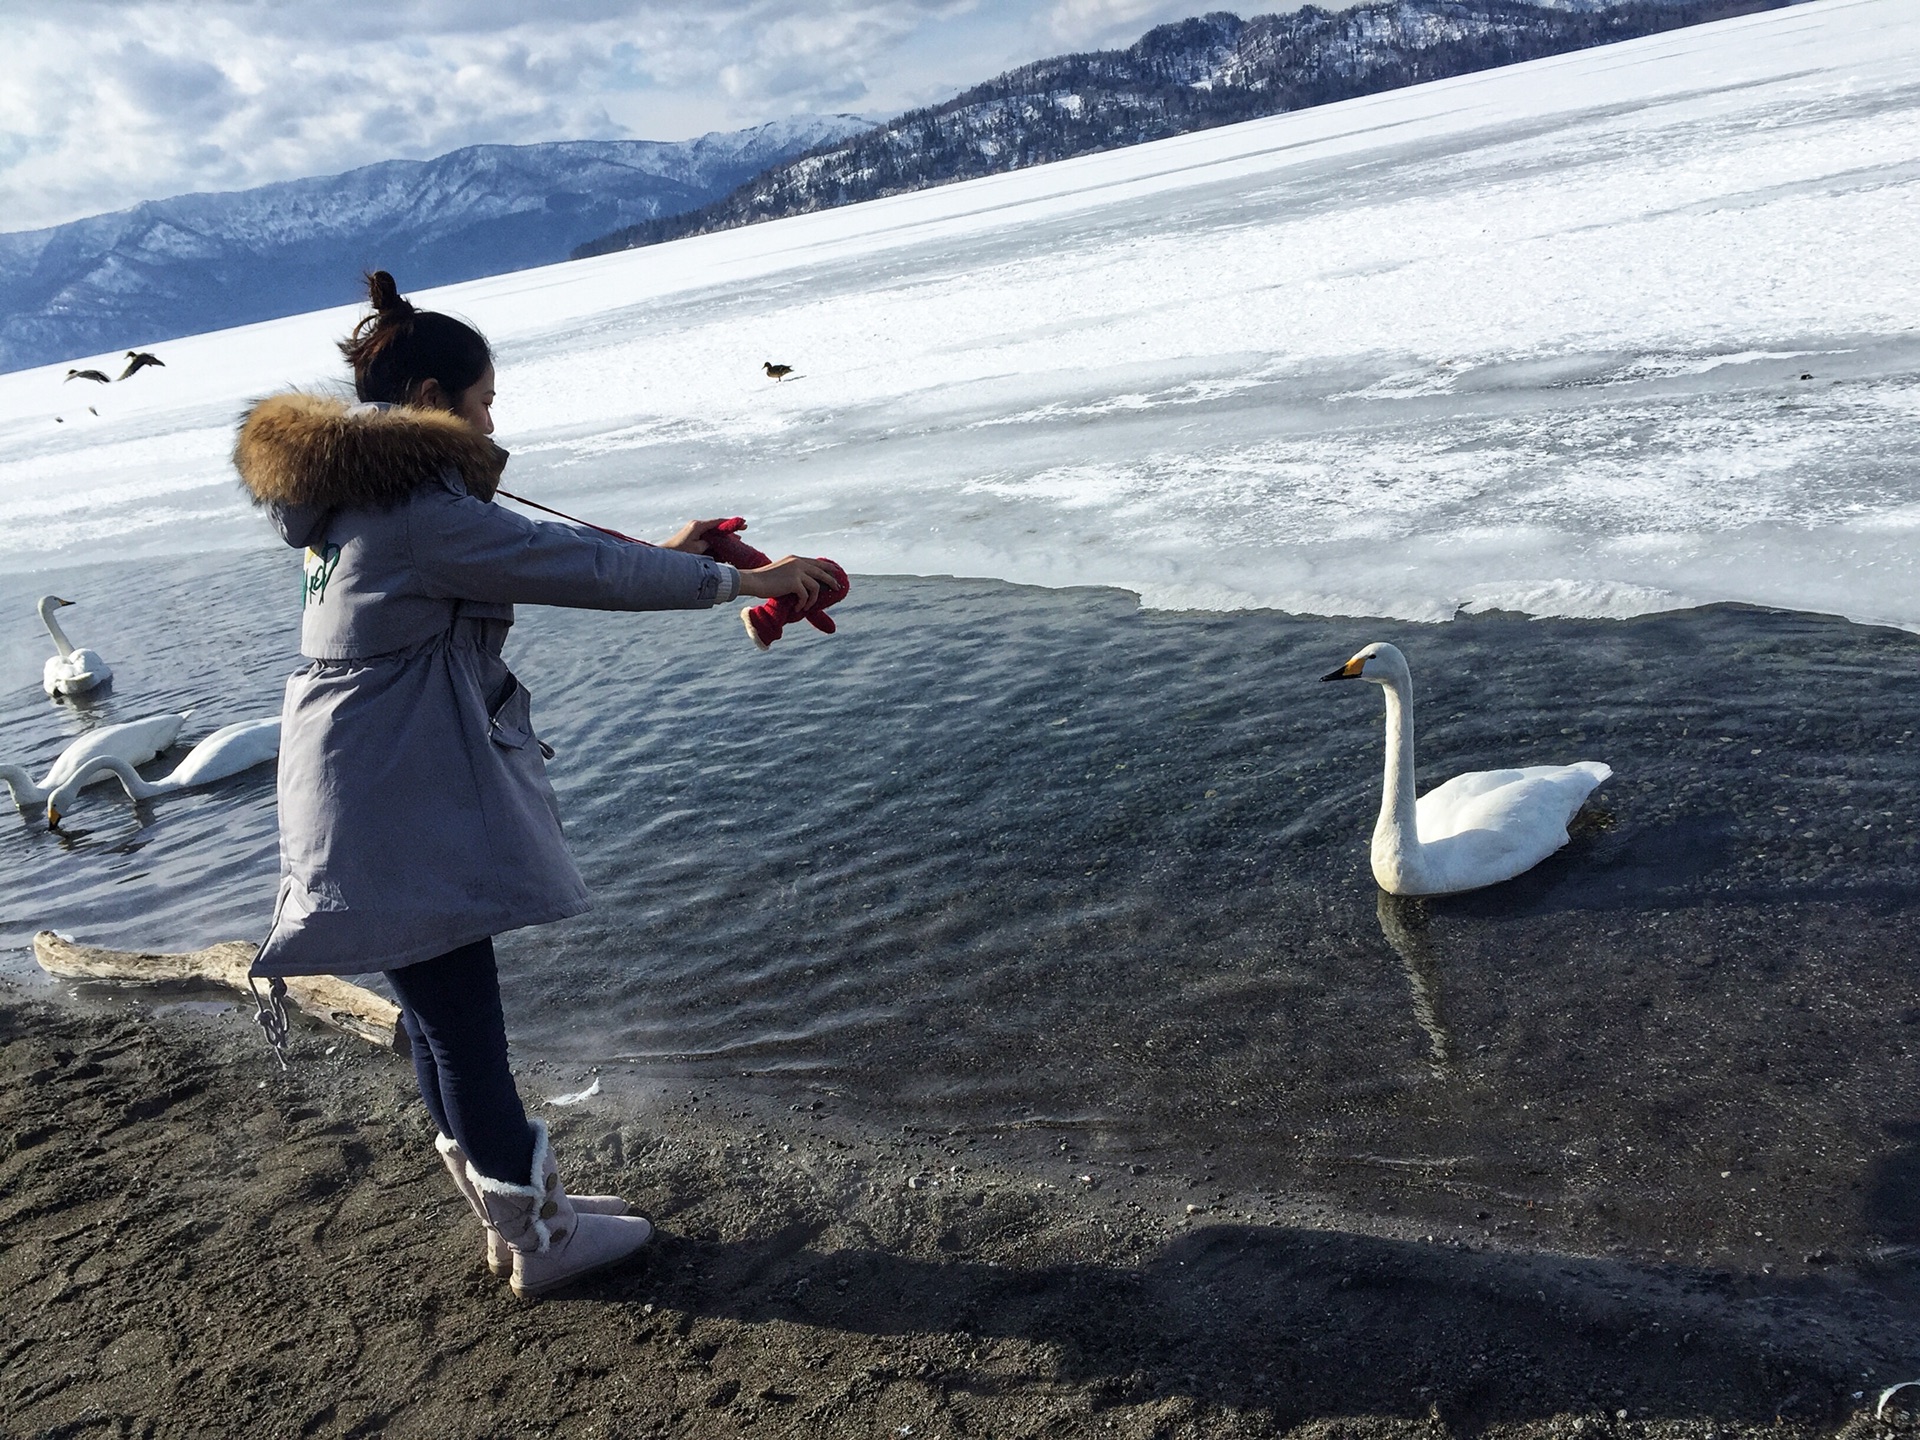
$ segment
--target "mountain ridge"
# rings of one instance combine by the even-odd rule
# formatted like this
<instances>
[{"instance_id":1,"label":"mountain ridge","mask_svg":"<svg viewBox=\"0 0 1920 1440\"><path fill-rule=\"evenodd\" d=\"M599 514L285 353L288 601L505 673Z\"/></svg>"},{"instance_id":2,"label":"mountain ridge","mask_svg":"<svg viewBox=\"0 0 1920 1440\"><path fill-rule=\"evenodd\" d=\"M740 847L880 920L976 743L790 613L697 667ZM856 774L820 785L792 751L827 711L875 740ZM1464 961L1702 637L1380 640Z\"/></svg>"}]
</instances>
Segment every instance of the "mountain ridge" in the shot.
<instances>
[{"instance_id":1,"label":"mountain ridge","mask_svg":"<svg viewBox=\"0 0 1920 1440\"><path fill-rule=\"evenodd\" d=\"M353 301L358 272L373 265L392 270L409 290L557 262L579 241L607 227L703 204L772 164L871 125L863 116L803 116L677 142L610 140L467 146L428 160L395 160L238 191L189 193L45 228L0 234L0 372Z\"/></svg>"},{"instance_id":2,"label":"mountain ridge","mask_svg":"<svg viewBox=\"0 0 1920 1440\"><path fill-rule=\"evenodd\" d=\"M912 110L881 126L817 147L753 177L725 197L671 216L650 217L575 247L577 259L814 211L1143 142L1793 3L1798 0L1384 0L1337 12L1315 7L1246 19L1224 10L1155 27L1126 49L1061 55L1017 67L935 106Z\"/></svg>"}]
</instances>

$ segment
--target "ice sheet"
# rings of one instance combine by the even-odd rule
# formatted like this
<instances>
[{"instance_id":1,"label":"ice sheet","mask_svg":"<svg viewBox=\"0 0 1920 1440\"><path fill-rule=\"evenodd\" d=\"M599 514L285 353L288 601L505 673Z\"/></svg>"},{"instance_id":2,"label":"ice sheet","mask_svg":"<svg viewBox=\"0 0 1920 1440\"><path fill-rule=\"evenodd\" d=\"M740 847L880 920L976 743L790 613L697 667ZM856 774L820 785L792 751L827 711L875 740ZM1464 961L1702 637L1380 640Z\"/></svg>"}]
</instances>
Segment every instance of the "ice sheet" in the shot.
<instances>
[{"instance_id":1,"label":"ice sheet","mask_svg":"<svg viewBox=\"0 0 1920 1440\"><path fill-rule=\"evenodd\" d=\"M427 293L487 329L501 357L498 417L516 488L624 529L664 531L688 515L748 514L761 548L830 554L862 572L975 574L1036 583L1122 585L1160 607L1250 607L1444 620L1464 607L1603 617L1731 598L1920 627L1920 247L1920 11L1905 0L1820 2L832 212ZM226 468L232 421L247 398L287 383L330 383L350 308L166 344L167 367L110 387L63 381L64 365L0 378L0 570L267 543ZM795 379L770 384L762 359L795 365Z\"/></svg>"}]
</instances>

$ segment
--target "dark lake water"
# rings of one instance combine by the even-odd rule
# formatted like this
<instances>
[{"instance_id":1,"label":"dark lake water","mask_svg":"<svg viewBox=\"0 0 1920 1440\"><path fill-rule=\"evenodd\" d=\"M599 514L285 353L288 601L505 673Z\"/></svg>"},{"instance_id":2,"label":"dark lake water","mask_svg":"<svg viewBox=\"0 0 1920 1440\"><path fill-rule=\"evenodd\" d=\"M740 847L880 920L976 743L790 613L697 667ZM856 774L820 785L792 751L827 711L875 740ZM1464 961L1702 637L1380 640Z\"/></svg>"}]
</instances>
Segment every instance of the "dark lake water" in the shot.
<instances>
[{"instance_id":1,"label":"dark lake water","mask_svg":"<svg viewBox=\"0 0 1920 1440\"><path fill-rule=\"evenodd\" d=\"M1280 615L1151 614L1115 591L1037 591L988 581L861 579L833 639L792 631L769 656L752 650L732 613L642 616L523 610L508 655L533 690L572 844L599 905L589 917L501 941L516 1054L638 1082L733 1084L861 1117L979 1137L1071 1137L1077 1165L1135 1163L1207 1190L1321 1196L1340 1209L1464 1224L1580 1248L1794 1266L1816 1251L1891 1259L1920 1254L1920 868L1920 637L1818 617L1726 607L1611 623L1486 616L1440 626ZM40 770L85 724L193 707L186 737L276 708L297 644L296 567L284 553L0 577L0 754ZM54 836L35 809L0 824L0 945L18 954L43 925L100 943L183 948L263 931L275 874L273 772L136 808L97 789ZM1365 858L1380 786L1381 702L1375 687L1319 685L1324 671L1379 638L1399 643L1413 664L1421 789L1464 769L1597 758L1615 767L1568 848L1520 880L1468 896L1411 904L1380 897ZM50 589L78 600L69 629L115 665L115 693L89 710L44 700L33 598Z\"/></svg>"}]
</instances>

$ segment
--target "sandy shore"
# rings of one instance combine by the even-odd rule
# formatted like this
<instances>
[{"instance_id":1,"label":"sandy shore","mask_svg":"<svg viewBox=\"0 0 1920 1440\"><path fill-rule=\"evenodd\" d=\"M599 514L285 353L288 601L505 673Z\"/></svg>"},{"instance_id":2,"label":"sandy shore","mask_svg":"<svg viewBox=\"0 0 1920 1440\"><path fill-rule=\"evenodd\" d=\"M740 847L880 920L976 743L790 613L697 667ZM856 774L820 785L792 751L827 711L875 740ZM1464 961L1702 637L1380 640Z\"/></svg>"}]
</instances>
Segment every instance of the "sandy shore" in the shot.
<instances>
[{"instance_id":1,"label":"sandy shore","mask_svg":"<svg viewBox=\"0 0 1920 1440\"><path fill-rule=\"evenodd\" d=\"M1871 1420L1872 1386L1920 1369L1920 1285L1911 1266L1784 1279L1532 1253L1194 1213L1150 1185L1053 1187L934 1135L829 1130L808 1111L704 1093L642 1122L551 1111L574 1188L617 1188L657 1217L664 1235L647 1262L538 1305L518 1302L484 1271L477 1230L441 1170L404 1061L313 1029L299 1034L299 1063L283 1076L240 1015L55 998L0 983L0 1276L9 1321L0 1337L0 1435L382 1435L404 1436L976 1436L1559 1435L1563 1436L1920 1435L1912 1415Z\"/></svg>"}]
</instances>

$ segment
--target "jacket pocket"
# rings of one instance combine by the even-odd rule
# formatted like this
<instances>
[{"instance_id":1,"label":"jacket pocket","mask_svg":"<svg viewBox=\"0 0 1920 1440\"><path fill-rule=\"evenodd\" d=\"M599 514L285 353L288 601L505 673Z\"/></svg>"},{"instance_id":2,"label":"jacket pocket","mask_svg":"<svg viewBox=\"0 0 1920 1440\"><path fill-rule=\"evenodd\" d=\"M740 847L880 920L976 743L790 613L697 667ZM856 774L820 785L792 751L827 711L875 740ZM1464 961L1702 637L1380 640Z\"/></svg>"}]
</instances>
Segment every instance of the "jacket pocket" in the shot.
<instances>
[{"instance_id":1,"label":"jacket pocket","mask_svg":"<svg viewBox=\"0 0 1920 1440\"><path fill-rule=\"evenodd\" d=\"M494 743L506 749L517 750L524 748L534 737L531 727L530 712L531 696L526 687L509 672L506 679L503 698L497 700L490 711L489 737Z\"/></svg>"}]
</instances>

